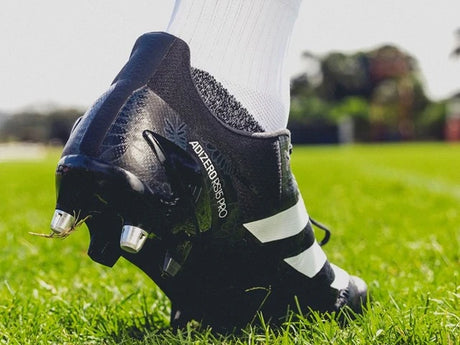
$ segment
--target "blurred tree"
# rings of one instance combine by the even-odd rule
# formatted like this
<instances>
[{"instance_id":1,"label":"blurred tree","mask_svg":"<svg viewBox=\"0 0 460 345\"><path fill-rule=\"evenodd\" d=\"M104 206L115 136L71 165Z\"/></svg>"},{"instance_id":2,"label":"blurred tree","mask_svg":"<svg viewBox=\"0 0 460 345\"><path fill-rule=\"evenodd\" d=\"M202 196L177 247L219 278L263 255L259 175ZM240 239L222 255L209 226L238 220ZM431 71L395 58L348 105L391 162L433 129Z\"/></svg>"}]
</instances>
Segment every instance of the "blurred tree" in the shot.
<instances>
[{"instance_id":1,"label":"blurred tree","mask_svg":"<svg viewBox=\"0 0 460 345\"><path fill-rule=\"evenodd\" d=\"M48 139L61 144L64 144L67 140L70 134L71 129L77 118L82 115L81 111L74 109L63 109L59 110L55 110L48 114L47 113L46 119L48 130Z\"/></svg>"},{"instance_id":2,"label":"blurred tree","mask_svg":"<svg viewBox=\"0 0 460 345\"><path fill-rule=\"evenodd\" d=\"M306 73L292 80L292 101L290 126L307 123L309 121L337 122L346 116L351 117L355 124L357 136L359 140L371 139L376 140L409 140L415 138L415 127L414 122L427 105L429 101L425 94L421 80L417 63L415 59L395 46L386 45L368 52L360 52L349 55L337 52L331 53L321 58L316 58L320 67L321 77L316 76L315 80L320 82L312 82L311 73ZM314 58L313 54L308 53L304 55L309 59ZM357 113L354 106L359 104L361 110Z\"/></svg>"},{"instance_id":3,"label":"blurred tree","mask_svg":"<svg viewBox=\"0 0 460 345\"><path fill-rule=\"evenodd\" d=\"M431 102L421 113L416 125L415 129L418 137L423 138L429 140L444 140L444 132L446 120L446 101Z\"/></svg>"},{"instance_id":4,"label":"blurred tree","mask_svg":"<svg viewBox=\"0 0 460 345\"><path fill-rule=\"evenodd\" d=\"M348 96L356 95L368 97L372 91L372 87L369 72L369 60L365 55L361 53L353 55L346 55L342 53L331 53L324 58L321 63L322 79L322 83L318 90L321 97L330 101L339 100Z\"/></svg>"},{"instance_id":5,"label":"blurred tree","mask_svg":"<svg viewBox=\"0 0 460 345\"><path fill-rule=\"evenodd\" d=\"M335 103L334 107L330 111L331 117L335 119L337 123L345 118L352 120L354 128L354 139L358 141L368 141L371 139L370 132L370 119L369 121L370 105L366 98L359 96L349 96L351 97L346 97L339 102Z\"/></svg>"},{"instance_id":6,"label":"blurred tree","mask_svg":"<svg viewBox=\"0 0 460 345\"><path fill-rule=\"evenodd\" d=\"M15 141L38 142L42 142L46 141L47 134L47 130L44 124L44 115L34 112L21 112L10 117L4 122L0 131L0 137L2 141Z\"/></svg>"},{"instance_id":7,"label":"blurred tree","mask_svg":"<svg viewBox=\"0 0 460 345\"><path fill-rule=\"evenodd\" d=\"M78 117L82 115L82 111L75 109L56 109L47 113L43 113L38 111L27 111L14 114L4 121L0 129L0 141L15 141L36 142L47 143L51 142L61 144L66 142L73 124Z\"/></svg>"},{"instance_id":8,"label":"blurred tree","mask_svg":"<svg viewBox=\"0 0 460 345\"><path fill-rule=\"evenodd\" d=\"M419 110L423 109L427 104L427 98L421 86L417 63L415 59L404 53L396 47L387 45L370 52L369 56L370 60L370 78L372 81L373 90L370 101L372 105L370 117L374 132L374 139L380 140L385 139L396 139L409 140L415 138L414 122Z\"/></svg>"}]
</instances>

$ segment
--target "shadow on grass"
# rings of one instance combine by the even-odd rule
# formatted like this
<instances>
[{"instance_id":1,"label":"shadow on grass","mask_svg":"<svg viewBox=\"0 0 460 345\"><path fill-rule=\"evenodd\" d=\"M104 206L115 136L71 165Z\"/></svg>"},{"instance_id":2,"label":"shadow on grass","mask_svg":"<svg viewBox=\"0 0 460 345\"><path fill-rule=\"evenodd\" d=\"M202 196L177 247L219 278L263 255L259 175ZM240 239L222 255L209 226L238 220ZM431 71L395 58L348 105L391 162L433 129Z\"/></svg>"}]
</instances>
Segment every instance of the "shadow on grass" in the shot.
<instances>
[{"instance_id":1,"label":"shadow on grass","mask_svg":"<svg viewBox=\"0 0 460 345\"><path fill-rule=\"evenodd\" d=\"M99 335L105 334L104 338L110 343L119 344L126 342L139 342L143 343L147 339L153 336L157 336L161 337L162 335L171 334L172 329L166 320L160 319L152 315L147 315L128 320L123 318L117 320L113 320L110 329L98 323Z\"/></svg>"}]
</instances>

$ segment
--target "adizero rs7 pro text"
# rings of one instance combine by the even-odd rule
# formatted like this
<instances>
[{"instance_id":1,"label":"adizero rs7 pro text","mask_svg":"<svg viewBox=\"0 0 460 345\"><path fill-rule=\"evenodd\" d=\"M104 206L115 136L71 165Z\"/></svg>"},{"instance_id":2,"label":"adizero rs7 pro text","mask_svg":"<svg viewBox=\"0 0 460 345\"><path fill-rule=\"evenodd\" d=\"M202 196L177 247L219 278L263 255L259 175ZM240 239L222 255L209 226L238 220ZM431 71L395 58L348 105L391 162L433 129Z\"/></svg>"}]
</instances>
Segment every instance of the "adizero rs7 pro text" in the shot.
<instances>
[{"instance_id":1,"label":"adizero rs7 pro text","mask_svg":"<svg viewBox=\"0 0 460 345\"><path fill-rule=\"evenodd\" d=\"M310 221L290 168L290 139L288 130L271 134L247 132L244 123L237 129L221 119L209 102L205 103L192 75L188 46L183 41L166 33L149 33L139 38L128 61L109 89L75 125L57 168L57 204L51 227L55 233L65 232L79 219L85 219L90 232L89 257L102 264L112 266L121 255L143 270L165 293L172 301L171 324L181 326L193 319L222 330L243 326L252 320L258 311L274 323L281 322L289 307L332 312L348 307L359 313L367 292L364 282L329 263L314 237Z\"/></svg>"}]
</instances>

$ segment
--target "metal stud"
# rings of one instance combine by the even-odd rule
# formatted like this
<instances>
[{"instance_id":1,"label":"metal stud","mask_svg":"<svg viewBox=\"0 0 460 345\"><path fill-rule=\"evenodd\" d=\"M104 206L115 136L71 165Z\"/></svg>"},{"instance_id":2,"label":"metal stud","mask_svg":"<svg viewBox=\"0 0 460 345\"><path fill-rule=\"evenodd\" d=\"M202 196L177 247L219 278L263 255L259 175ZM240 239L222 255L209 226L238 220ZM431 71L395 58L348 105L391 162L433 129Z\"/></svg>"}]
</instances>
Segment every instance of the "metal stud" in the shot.
<instances>
[{"instance_id":1,"label":"metal stud","mask_svg":"<svg viewBox=\"0 0 460 345\"><path fill-rule=\"evenodd\" d=\"M138 227L131 225L124 225L121 233L120 244L121 249L127 252L132 253L138 253L142 248L148 236L148 232Z\"/></svg>"},{"instance_id":2,"label":"metal stud","mask_svg":"<svg viewBox=\"0 0 460 345\"><path fill-rule=\"evenodd\" d=\"M73 226L75 223L75 217L72 215L68 213L58 209L56 209L53 216L51 223L51 230L56 233L60 234L67 231L71 230Z\"/></svg>"}]
</instances>

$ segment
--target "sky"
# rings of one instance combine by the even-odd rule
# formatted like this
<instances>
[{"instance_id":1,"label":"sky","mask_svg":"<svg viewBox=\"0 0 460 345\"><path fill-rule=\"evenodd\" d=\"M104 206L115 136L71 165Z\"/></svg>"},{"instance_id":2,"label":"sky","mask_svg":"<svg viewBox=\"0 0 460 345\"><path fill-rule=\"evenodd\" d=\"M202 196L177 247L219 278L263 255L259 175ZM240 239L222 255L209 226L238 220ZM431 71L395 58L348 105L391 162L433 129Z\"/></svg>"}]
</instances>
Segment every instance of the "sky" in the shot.
<instances>
[{"instance_id":1,"label":"sky","mask_svg":"<svg viewBox=\"0 0 460 345\"><path fill-rule=\"evenodd\" d=\"M51 105L87 107L106 90L115 76L127 60L135 39L144 32L166 30L175 0L1 0L0 10L0 112L13 112L36 106L46 107ZM290 75L298 74L306 67L300 56L303 51L309 51L320 56L332 51L352 52L372 49L387 43L394 44L413 56L418 60L428 96L435 100L446 98L460 90L460 59L454 59L449 55L455 46L455 30L460 28L460 0L303 0L291 40L291 47L287 65Z\"/></svg>"}]
</instances>

